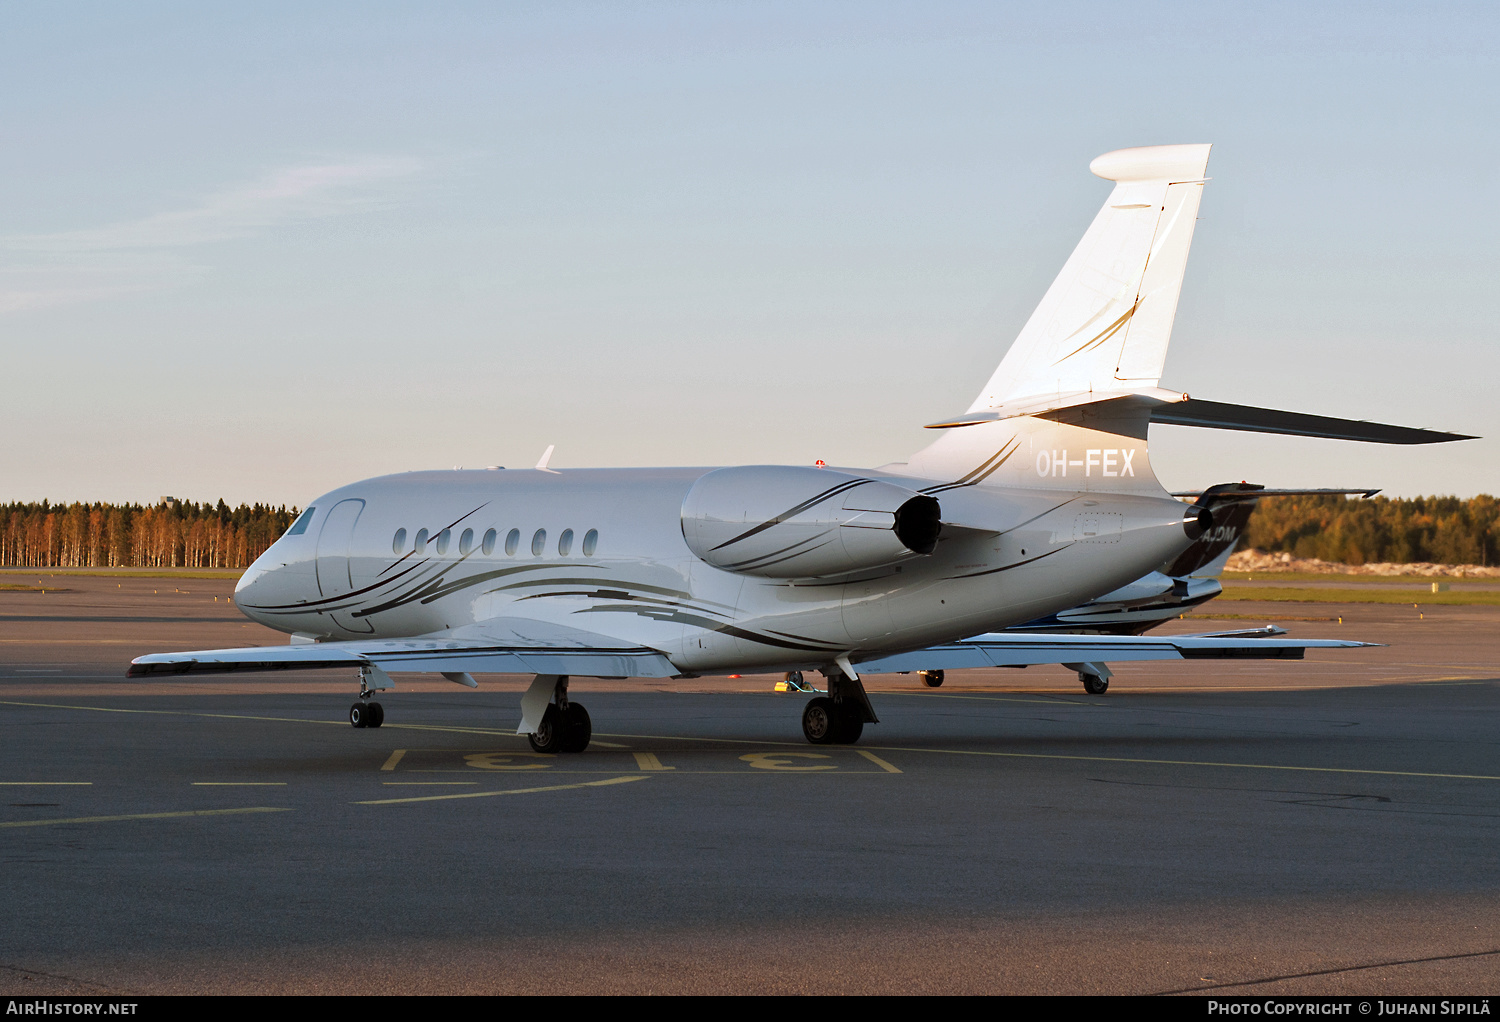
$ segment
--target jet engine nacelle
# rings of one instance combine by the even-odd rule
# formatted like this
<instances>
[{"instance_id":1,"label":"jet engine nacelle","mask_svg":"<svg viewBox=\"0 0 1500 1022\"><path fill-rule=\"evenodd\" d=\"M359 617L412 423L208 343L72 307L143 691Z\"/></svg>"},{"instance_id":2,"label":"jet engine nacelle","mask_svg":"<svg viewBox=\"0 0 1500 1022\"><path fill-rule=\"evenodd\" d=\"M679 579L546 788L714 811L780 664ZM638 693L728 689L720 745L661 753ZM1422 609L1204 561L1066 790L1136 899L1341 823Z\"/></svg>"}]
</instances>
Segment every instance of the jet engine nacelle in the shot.
<instances>
[{"instance_id":1,"label":"jet engine nacelle","mask_svg":"<svg viewBox=\"0 0 1500 1022\"><path fill-rule=\"evenodd\" d=\"M776 466L743 466L716 470L701 477L685 496L681 512L682 531L691 552L711 565L728 571L772 578L825 577L884 566L934 550L940 529L940 507L937 499L891 483L824 469Z\"/></svg>"}]
</instances>

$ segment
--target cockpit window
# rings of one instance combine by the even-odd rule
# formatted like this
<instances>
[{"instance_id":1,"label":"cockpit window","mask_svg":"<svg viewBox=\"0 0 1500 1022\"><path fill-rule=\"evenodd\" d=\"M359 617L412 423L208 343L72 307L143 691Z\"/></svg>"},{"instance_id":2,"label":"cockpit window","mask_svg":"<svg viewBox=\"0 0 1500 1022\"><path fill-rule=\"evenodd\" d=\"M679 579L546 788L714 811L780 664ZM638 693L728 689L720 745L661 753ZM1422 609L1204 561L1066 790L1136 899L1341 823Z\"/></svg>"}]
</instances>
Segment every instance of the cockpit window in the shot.
<instances>
[{"instance_id":1,"label":"cockpit window","mask_svg":"<svg viewBox=\"0 0 1500 1022\"><path fill-rule=\"evenodd\" d=\"M287 531L286 535L300 535L305 533L311 518L316 510L316 507L308 507L295 521Z\"/></svg>"}]
</instances>

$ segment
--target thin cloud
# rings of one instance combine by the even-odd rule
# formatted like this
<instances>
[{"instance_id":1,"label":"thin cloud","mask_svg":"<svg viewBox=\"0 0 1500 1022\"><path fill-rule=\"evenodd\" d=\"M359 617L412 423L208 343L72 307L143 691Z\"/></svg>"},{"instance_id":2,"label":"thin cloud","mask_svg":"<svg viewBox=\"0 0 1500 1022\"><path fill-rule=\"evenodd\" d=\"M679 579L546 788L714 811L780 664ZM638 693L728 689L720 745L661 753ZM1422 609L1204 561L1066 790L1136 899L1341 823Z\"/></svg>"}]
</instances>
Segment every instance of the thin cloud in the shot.
<instances>
[{"instance_id":1,"label":"thin cloud","mask_svg":"<svg viewBox=\"0 0 1500 1022\"><path fill-rule=\"evenodd\" d=\"M381 202L381 184L415 173L421 165L412 159L371 159L358 162L290 167L275 172L258 182L217 193L190 207L96 228L0 237L6 265L0 272L0 313L94 300L177 285L208 271L187 256L192 247L255 235L282 224L343 214Z\"/></svg>"}]
</instances>

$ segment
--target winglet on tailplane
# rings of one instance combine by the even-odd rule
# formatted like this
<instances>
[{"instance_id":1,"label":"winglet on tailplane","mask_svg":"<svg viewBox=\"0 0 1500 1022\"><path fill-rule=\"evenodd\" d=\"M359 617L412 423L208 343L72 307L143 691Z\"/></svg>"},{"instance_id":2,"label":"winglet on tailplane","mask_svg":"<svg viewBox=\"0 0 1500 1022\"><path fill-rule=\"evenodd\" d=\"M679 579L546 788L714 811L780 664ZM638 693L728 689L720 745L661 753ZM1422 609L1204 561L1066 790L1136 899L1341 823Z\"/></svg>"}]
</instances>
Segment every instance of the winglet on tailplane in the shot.
<instances>
[{"instance_id":1,"label":"winglet on tailplane","mask_svg":"<svg viewBox=\"0 0 1500 1022\"><path fill-rule=\"evenodd\" d=\"M1421 444L1473 438L1465 435L1201 400L1159 387L1204 183L1210 145L1194 144L1123 149L1101 155L1089 165L1094 174L1116 183L1109 197L983 390L965 413L929 424L928 428L949 430L1025 418L1045 419L1143 439L1149 422L1399 444ZM912 460L936 468L949 461L962 462L962 449L994 446L976 436L961 442L937 442ZM1026 430L1036 448L1036 430Z\"/></svg>"}]
</instances>

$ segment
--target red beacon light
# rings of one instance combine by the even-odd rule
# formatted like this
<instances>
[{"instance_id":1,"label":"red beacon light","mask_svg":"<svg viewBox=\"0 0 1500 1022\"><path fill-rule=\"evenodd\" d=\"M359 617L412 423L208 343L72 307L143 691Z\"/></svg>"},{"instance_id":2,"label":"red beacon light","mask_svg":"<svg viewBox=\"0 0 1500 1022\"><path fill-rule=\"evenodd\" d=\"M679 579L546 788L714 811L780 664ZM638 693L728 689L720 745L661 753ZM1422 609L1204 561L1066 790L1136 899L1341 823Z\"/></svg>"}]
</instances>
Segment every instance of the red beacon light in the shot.
<instances>
[{"instance_id":1,"label":"red beacon light","mask_svg":"<svg viewBox=\"0 0 1500 1022\"><path fill-rule=\"evenodd\" d=\"M820 468L826 468L826 462L820 459L815 461L815 467Z\"/></svg>"}]
</instances>

